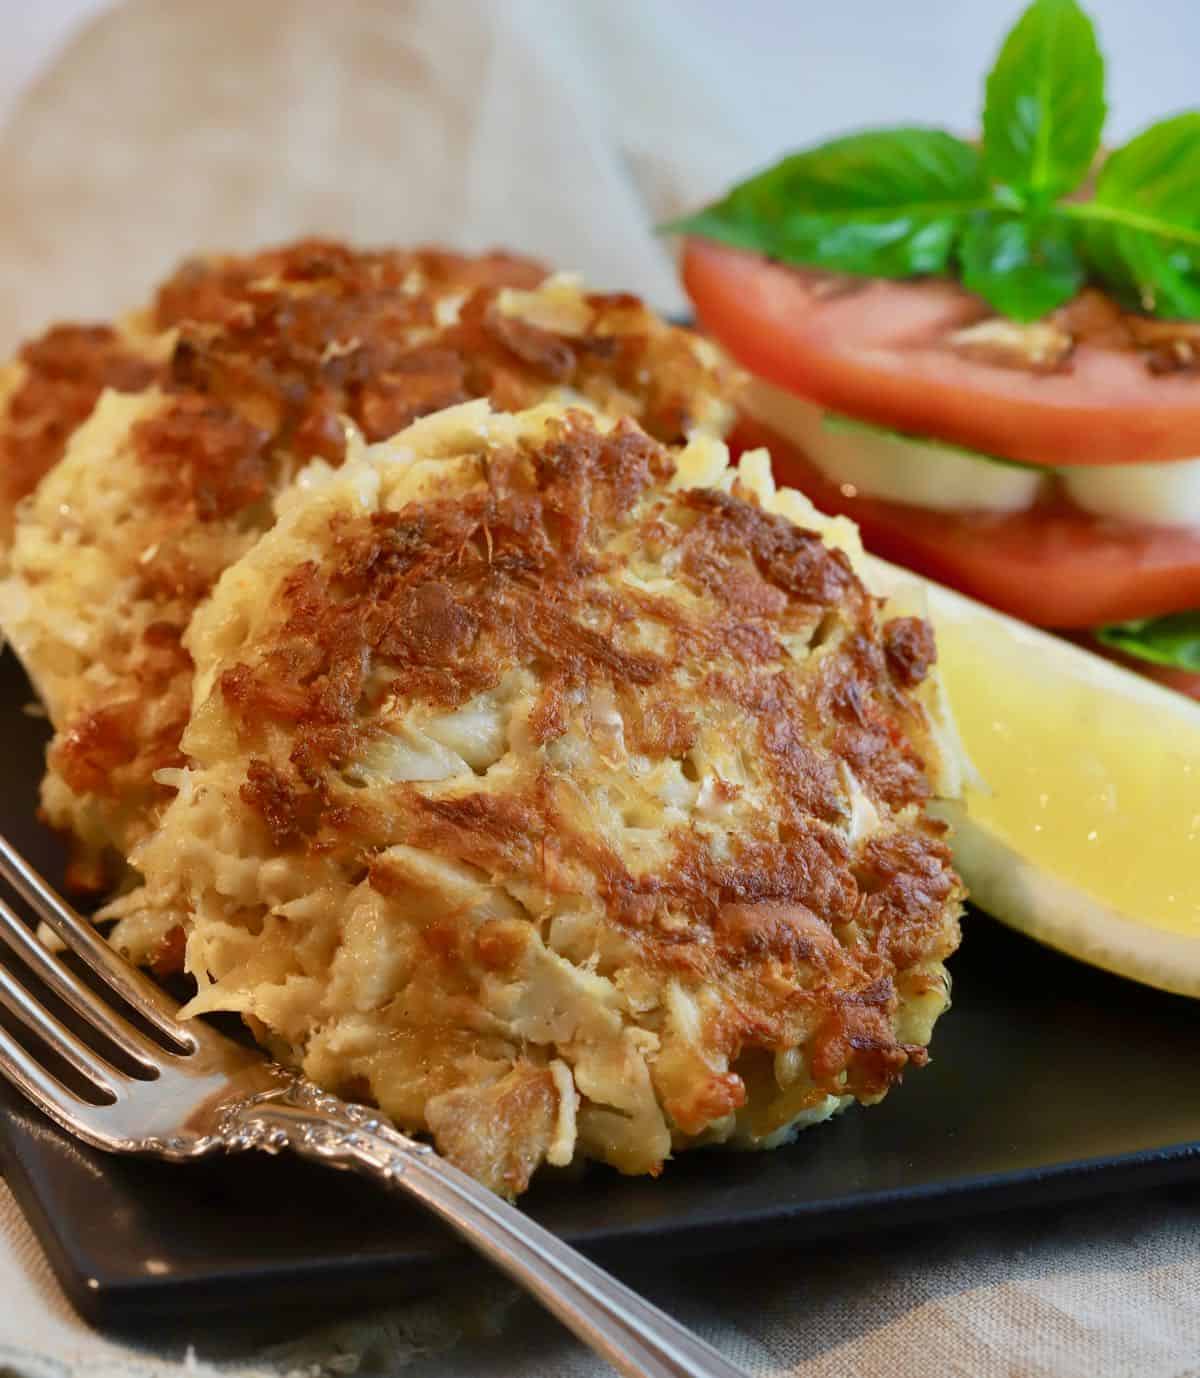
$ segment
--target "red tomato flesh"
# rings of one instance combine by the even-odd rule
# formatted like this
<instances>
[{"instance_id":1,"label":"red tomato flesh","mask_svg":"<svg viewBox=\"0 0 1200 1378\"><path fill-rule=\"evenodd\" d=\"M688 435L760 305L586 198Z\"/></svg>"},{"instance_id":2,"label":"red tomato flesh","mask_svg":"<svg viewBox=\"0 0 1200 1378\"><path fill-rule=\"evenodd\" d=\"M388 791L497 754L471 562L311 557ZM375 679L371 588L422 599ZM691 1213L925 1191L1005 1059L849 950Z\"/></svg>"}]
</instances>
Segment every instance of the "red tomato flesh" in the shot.
<instances>
[{"instance_id":1,"label":"red tomato flesh","mask_svg":"<svg viewBox=\"0 0 1200 1378\"><path fill-rule=\"evenodd\" d=\"M1200 533L1180 528L1145 527L1095 516L1061 502L1011 514L947 513L867 497L847 496L786 439L750 418L743 418L730 441L735 453L764 444L771 452L777 482L801 489L822 511L847 515L859 525L865 546L876 554L960 590L1014 616L1044 627L1081 629L1200 607Z\"/></svg>"},{"instance_id":2,"label":"red tomato flesh","mask_svg":"<svg viewBox=\"0 0 1200 1378\"><path fill-rule=\"evenodd\" d=\"M963 357L943 343L947 333L980 318L980 301L955 284L940 280L902 281L870 280L855 292L822 296L813 277L738 249L692 238L684 247L683 278L702 324L740 364L763 379L843 414L919 435L934 437L1004 458L1054 466L1128 463L1200 457L1200 377L1189 373L1155 376L1138 353L1079 343L1063 371L1040 374Z\"/></svg>"}]
</instances>

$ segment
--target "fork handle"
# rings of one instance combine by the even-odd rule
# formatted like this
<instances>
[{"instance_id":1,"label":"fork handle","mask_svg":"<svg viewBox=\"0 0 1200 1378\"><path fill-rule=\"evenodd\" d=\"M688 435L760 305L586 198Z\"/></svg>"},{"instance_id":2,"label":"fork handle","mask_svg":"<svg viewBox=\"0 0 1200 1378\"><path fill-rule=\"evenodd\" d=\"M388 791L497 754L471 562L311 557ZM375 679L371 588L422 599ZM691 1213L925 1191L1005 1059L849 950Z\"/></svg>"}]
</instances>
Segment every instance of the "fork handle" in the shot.
<instances>
[{"instance_id":1,"label":"fork handle","mask_svg":"<svg viewBox=\"0 0 1200 1378\"><path fill-rule=\"evenodd\" d=\"M351 1169L404 1190L442 1219L489 1260L539 1299L558 1319L627 1378L746 1378L745 1374L698 1337L525 1215L420 1143L389 1128L361 1109L316 1093L302 1106L274 1099L250 1104L236 1116L232 1147L257 1147L273 1152L286 1148L334 1167Z\"/></svg>"}]
</instances>

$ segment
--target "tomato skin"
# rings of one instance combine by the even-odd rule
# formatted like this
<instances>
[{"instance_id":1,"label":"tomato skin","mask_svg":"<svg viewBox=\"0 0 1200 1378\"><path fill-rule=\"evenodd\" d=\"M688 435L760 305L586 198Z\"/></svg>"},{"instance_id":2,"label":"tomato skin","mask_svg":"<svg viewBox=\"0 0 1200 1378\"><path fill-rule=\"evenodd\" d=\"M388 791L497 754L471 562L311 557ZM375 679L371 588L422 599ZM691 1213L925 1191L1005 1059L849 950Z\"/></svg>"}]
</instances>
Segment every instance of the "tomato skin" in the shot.
<instances>
[{"instance_id":1,"label":"tomato skin","mask_svg":"<svg viewBox=\"0 0 1200 1378\"><path fill-rule=\"evenodd\" d=\"M1129 667L1186 696L1200 701L1200 674L1131 660Z\"/></svg>"},{"instance_id":2,"label":"tomato skin","mask_svg":"<svg viewBox=\"0 0 1200 1378\"><path fill-rule=\"evenodd\" d=\"M875 553L961 591L1021 619L1049 628L1082 629L1200 607L1200 532L1139 526L1096 517L1061 502L1011 514L947 513L842 493L787 439L750 418L741 418L730 442L734 453L764 445L770 450L776 481L802 490L820 510L848 516L859 525L865 547Z\"/></svg>"},{"instance_id":3,"label":"tomato skin","mask_svg":"<svg viewBox=\"0 0 1200 1378\"><path fill-rule=\"evenodd\" d=\"M741 365L766 380L838 412L911 433L931 436L1008 459L1059 466L1144 462L1200 457L1200 378L1193 374L1153 376L1139 354L1079 344L1064 371L1038 374L967 359L937 343L944 334L980 318L980 301L950 281L869 281L858 291L821 300L802 274L749 252L703 240L689 239L683 253L682 276L701 323Z\"/></svg>"},{"instance_id":4,"label":"tomato skin","mask_svg":"<svg viewBox=\"0 0 1200 1378\"><path fill-rule=\"evenodd\" d=\"M1108 646L1089 636L1073 636L1069 638L1087 649L1184 695L1200 701L1200 673L1159 665L1123 653L1115 648Z\"/></svg>"}]
</instances>

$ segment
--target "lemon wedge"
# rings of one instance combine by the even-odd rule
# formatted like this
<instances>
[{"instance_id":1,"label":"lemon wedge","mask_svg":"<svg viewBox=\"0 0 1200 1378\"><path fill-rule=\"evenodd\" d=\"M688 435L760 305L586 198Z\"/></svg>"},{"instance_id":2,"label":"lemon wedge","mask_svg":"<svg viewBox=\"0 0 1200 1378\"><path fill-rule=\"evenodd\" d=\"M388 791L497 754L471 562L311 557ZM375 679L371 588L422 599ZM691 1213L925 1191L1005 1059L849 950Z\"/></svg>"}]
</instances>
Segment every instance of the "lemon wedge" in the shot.
<instances>
[{"instance_id":1,"label":"lemon wedge","mask_svg":"<svg viewBox=\"0 0 1200 1378\"><path fill-rule=\"evenodd\" d=\"M966 817L955 817L955 861L975 903L996 918L1075 958L1165 990L1200 998L1200 705L1076 647L911 573L870 558L869 566L886 592L919 582L937 633L940 666L965 749L985 783L969 791Z\"/></svg>"}]
</instances>

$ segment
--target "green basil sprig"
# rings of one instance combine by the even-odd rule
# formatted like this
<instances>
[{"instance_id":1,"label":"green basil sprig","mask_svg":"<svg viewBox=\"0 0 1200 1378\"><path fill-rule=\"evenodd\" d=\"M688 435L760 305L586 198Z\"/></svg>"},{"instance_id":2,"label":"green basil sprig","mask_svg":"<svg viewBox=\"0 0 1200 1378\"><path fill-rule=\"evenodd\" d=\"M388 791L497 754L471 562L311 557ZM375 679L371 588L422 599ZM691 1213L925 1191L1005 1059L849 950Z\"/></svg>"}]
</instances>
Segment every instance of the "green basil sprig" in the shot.
<instances>
[{"instance_id":1,"label":"green basil sprig","mask_svg":"<svg viewBox=\"0 0 1200 1378\"><path fill-rule=\"evenodd\" d=\"M735 187L721 201L661 228L731 243L791 263L871 276L903 278L932 274L957 276L1001 313L1023 322L1039 318L1067 302L1090 277L1136 308L1172 317L1200 318L1200 112L1187 113L1152 126L1102 162L1091 197L1076 195L1097 162L1106 110L1104 64L1092 23L1075 0L1034 0L1007 38L987 80L981 149L940 130L908 127L856 133L795 154Z\"/></svg>"},{"instance_id":2,"label":"green basil sprig","mask_svg":"<svg viewBox=\"0 0 1200 1378\"><path fill-rule=\"evenodd\" d=\"M1100 629L1096 634L1101 642L1134 657L1155 664L1200 673L1200 611L1189 611L1160 617L1111 625Z\"/></svg>"},{"instance_id":3,"label":"green basil sprig","mask_svg":"<svg viewBox=\"0 0 1200 1378\"><path fill-rule=\"evenodd\" d=\"M991 199L978 150L939 130L906 128L848 136L787 158L767 172L734 188L724 200L669 228L722 240L792 262L831 266L847 272L892 277L945 273L967 216L989 207Z\"/></svg>"},{"instance_id":4,"label":"green basil sprig","mask_svg":"<svg viewBox=\"0 0 1200 1378\"><path fill-rule=\"evenodd\" d=\"M1099 148L1105 115L1104 64L1091 22L1073 0L1041 0L1026 11L1007 38L986 83L983 127L986 168L992 181L1013 188L1028 202L1049 202L1076 189L1087 177Z\"/></svg>"},{"instance_id":5,"label":"green basil sprig","mask_svg":"<svg viewBox=\"0 0 1200 1378\"><path fill-rule=\"evenodd\" d=\"M1099 171L1093 200L1062 208L1080 234L1078 241L1094 275L1140 305L1168 317L1200 319L1200 112L1189 112L1155 125L1112 154Z\"/></svg>"}]
</instances>

